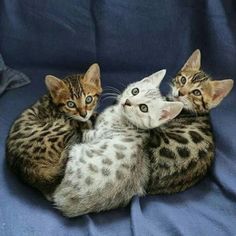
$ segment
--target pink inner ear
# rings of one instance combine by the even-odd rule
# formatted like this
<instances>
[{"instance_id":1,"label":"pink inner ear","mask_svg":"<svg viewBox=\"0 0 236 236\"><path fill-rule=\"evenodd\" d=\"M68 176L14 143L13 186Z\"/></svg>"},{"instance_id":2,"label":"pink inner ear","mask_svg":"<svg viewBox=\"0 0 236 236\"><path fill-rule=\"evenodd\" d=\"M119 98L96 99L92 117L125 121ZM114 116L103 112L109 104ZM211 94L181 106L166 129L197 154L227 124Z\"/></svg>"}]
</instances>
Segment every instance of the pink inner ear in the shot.
<instances>
[{"instance_id":1,"label":"pink inner ear","mask_svg":"<svg viewBox=\"0 0 236 236\"><path fill-rule=\"evenodd\" d=\"M54 85L53 83L51 89L56 91L54 92L57 92L61 87L62 86L58 83L54 83Z\"/></svg>"},{"instance_id":2,"label":"pink inner ear","mask_svg":"<svg viewBox=\"0 0 236 236\"><path fill-rule=\"evenodd\" d=\"M64 83L57 79L49 79L48 81L49 89L52 90L57 90L61 88L62 88L63 84Z\"/></svg>"},{"instance_id":3,"label":"pink inner ear","mask_svg":"<svg viewBox=\"0 0 236 236\"><path fill-rule=\"evenodd\" d=\"M163 110L161 115L159 119L160 120L164 120L169 118L170 116L170 112L166 110Z\"/></svg>"},{"instance_id":4,"label":"pink inner ear","mask_svg":"<svg viewBox=\"0 0 236 236\"><path fill-rule=\"evenodd\" d=\"M213 101L217 99L218 95L219 94L214 94L212 100L213 98Z\"/></svg>"},{"instance_id":5,"label":"pink inner ear","mask_svg":"<svg viewBox=\"0 0 236 236\"><path fill-rule=\"evenodd\" d=\"M212 99L214 101L223 96L224 95L224 91L219 90L215 92Z\"/></svg>"}]
</instances>

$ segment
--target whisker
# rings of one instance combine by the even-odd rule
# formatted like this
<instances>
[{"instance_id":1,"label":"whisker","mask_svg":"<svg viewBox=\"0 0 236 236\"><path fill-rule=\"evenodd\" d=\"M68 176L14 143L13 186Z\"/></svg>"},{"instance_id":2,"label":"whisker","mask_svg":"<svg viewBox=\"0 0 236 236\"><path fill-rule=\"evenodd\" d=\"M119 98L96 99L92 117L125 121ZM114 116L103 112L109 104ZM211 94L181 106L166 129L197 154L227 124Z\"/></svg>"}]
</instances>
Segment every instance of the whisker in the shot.
<instances>
[{"instance_id":1,"label":"whisker","mask_svg":"<svg viewBox=\"0 0 236 236\"><path fill-rule=\"evenodd\" d=\"M121 91L118 89L114 87L110 86L105 86L105 90L106 88L115 92L119 94L121 94Z\"/></svg>"},{"instance_id":2,"label":"whisker","mask_svg":"<svg viewBox=\"0 0 236 236\"><path fill-rule=\"evenodd\" d=\"M117 99L117 96L112 95L108 95L105 97L100 98L102 99L109 98L113 98Z\"/></svg>"},{"instance_id":3,"label":"whisker","mask_svg":"<svg viewBox=\"0 0 236 236\"><path fill-rule=\"evenodd\" d=\"M114 90L112 89L107 89L109 88L105 89L107 88L103 89L103 91L108 92L112 92L117 93L119 92ZM119 94L120 94L121 93L119 93Z\"/></svg>"},{"instance_id":4,"label":"whisker","mask_svg":"<svg viewBox=\"0 0 236 236\"><path fill-rule=\"evenodd\" d=\"M107 85L109 86L105 86L106 89L106 87L109 88L113 89L119 91L121 91L117 88L112 86Z\"/></svg>"},{"instance_id":5,"label":"whisker","mask_svg":"<svg viewBox=\"0 0 236 236\"><path fill-rule=\"evenodd\" d=\"M104 101L108 99L115 100L116 100L116 97L106 97L101 100Z\"/></svg>"},{"instance_id":6,"label":"whisker","mask_svg":"<svg viewBox=\"0 0 236 236\"><path fill-rule=\"evenodd\" d=\"M117 98L112 96L110 96L102 98L102 101L104 101L108 99L115 100L117 100Z\"/></svg>"},{"instance_id":7,"label":"whisker","mask_svg":"<svg viewBox=\"0 0 236 236\"><path fill-rule=\"evenodd\" d=\"M102 96L111 95L113 95L116 96L120 94L112 93L103 93Z\"/></svg>"}]
</instances>

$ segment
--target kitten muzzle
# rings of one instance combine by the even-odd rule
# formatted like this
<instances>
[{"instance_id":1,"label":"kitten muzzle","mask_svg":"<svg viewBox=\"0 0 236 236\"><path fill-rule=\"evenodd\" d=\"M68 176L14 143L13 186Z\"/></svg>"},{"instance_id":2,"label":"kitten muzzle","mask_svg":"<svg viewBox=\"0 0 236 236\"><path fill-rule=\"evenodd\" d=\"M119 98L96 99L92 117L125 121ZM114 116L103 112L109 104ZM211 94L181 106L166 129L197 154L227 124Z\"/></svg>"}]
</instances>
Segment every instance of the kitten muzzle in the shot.
<instances>
[{"instance_id":1,"label":"kitten muzzle","mask_svg":"<svg viewBox=\"0 0 236 236\"><path fill-rule=\"evenodd\" d=\"M131 106L132 105L129 99L126 99L125 103L121 104L124 106Z\"/></svg>"}]
</instances>

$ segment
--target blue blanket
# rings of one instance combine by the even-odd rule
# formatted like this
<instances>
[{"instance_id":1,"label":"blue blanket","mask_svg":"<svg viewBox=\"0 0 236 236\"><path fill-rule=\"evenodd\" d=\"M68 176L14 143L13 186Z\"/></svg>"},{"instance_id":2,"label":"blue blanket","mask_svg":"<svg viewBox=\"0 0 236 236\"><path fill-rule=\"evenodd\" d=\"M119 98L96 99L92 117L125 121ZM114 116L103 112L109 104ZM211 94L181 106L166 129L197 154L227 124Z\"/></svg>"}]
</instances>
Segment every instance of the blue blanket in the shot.
<instances>
[{"instance_id":1,"label":"blue blanket","mask_svg":"<svg viewBox=\"0 0 236 236\"><path fill-rule=\"evenodd\" d=\"M0 53L0 95L6 90L17 88L28 84L30 81L28 77L22 73L6 66L2 57Z\"/></svg>"},{"instance_id":2,"label":"blue blanket","mask_svg":"<svg viewBox=\"0 0 236 236\"><path fill-rule=\"evenodd\" d=\"M121 89L129 83L163 68L167 68L167 76L161 89L166 93L170 79L180 68L189 55L197 48L201 48L203 60L203 69L217 79L230 78L235 79L236 73L236 5L234 1L206 0L148 0L90 0L50 0L44 1L22 0L0 0L0 50L7 65L17 69L30 76L32 82L27 86L14 90L9 90L0 96L0 235L8 236L43 235L92 235L96 236L125 235L188 235L236 235L236 89L224 100L220 106L212 111L212 117L216 146L216 157L214 165L206 178L194 187L182 193L169 196L148 196L141 198L135 197L128 207L97 214L91 214L73 219L66 219L36 191L21 183L7 168L5 162L5 140L11 123L23 110L45 93L44 77L47 73L59 76L69 73L85 71L91 63L98 62L101 66L103 87L112 86ZM101 101L101 110L113 101Z\"/></svg>"}]
</instances>

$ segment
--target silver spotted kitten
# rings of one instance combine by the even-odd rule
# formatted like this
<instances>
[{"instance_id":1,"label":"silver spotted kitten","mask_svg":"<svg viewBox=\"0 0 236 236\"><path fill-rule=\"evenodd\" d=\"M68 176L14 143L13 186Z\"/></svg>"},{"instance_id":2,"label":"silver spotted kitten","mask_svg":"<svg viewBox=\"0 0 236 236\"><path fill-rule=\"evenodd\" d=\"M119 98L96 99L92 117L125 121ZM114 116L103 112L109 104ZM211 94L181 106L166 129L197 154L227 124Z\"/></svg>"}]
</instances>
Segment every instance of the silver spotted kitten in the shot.
<instances>
[{"instance_id":1,"label":"silver spotted kitten","mask_svg":"<svg viewBox=\"0 0 236 236\"><path fill-rule=\"evenodd\" d=\"M94 130L90 130L83 135L83 144L73 144L65 154L69 156L64 178L56 190L53 195L55 205L65 216L72 217L92 212L97 212L127 205L134 195L141 195L145 194L145 187L149 179L149 160L143 150L143 147L149 136L148 130L157 127L174 118L180 112L183 107L182 102L168 102L163 100L159 91L159 85L165 74L165 69L128 86L119 98L118 104L107 108L98 118Z\"/></svg>"}]
</instances>

